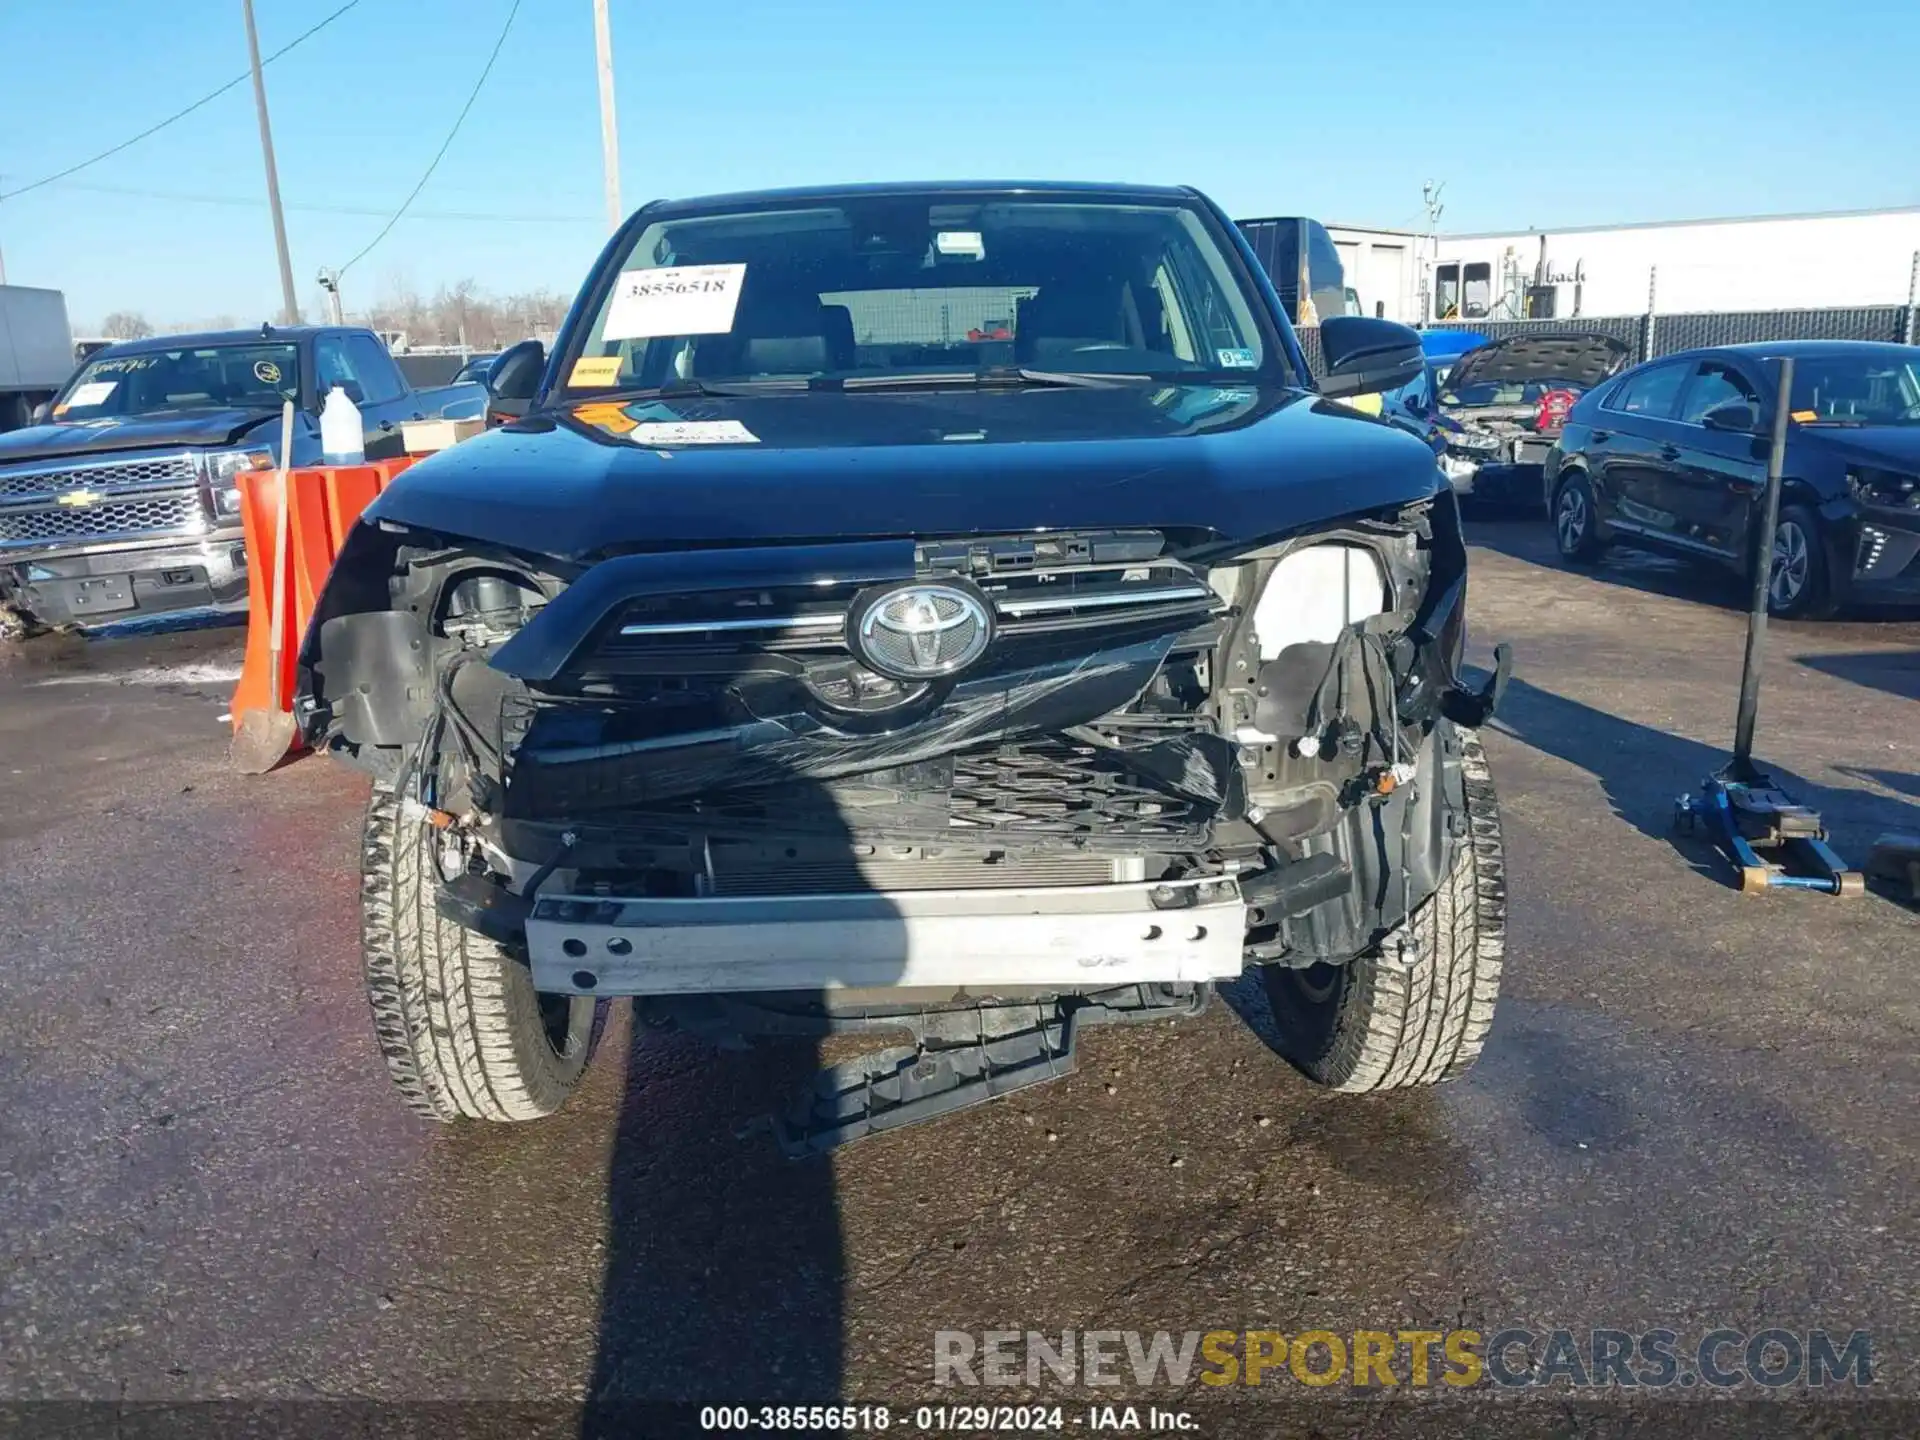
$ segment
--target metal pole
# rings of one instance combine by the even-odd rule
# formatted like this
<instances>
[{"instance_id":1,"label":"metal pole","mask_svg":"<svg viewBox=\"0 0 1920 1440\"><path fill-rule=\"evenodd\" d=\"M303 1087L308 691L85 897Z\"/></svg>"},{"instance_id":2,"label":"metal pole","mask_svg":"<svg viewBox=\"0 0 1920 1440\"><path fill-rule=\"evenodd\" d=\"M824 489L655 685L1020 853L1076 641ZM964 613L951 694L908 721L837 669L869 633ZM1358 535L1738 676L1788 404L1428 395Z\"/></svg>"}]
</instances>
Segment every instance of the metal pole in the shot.
<instances>
[{"instance_id":1,"label":"metal pole","mask_svg":"<svg viewBox=\"0 0 1920 1440\"><path fill-rule=\"evenodd\" d=\"M1643 362L1653 359L1653 349L1655 325L1657 266L1652 266L1649 271L1649 290L1643 337Z\"/></svg>"},{"instance_id":2,"label":"metal pole","mask_svg":"<svg viewBox=\"0 0 1920 1440\"><path fill-rule=\"evenodd\" d=\"M300 314L296 299L268 115L252 0L242 0L252 73L252 79L264 160L269 202L274 232L283 299L282 321L286 324L298 324Z\"/></svg>"},{"instance_id":3,"label":"metal pole","mask_svg":"<svg viewBox=\"0 0 1920 1440\"><path fill-rule=\"evenodd\" d=\"M1912 258L1908 300L1905 319L1904 344L1914 345L1920 332L1920 327L1917 323L1917 313L1920 309L1920 250L1916 250ZM4 272L0 269L0 281L4 281Z\"/></svg>"},{"instance_id":4,"label":"metal pole","mask_svg":"<svg viewBox=\"0 0 1920 1440\"><path fill-rule=\"evenodd\" d=\"M1753 775L1751 760L1768 611L1774 540L1777 527L1794 369L1793 357L1783 357L1779 363L1778 396L1773 421L1760 527L1757 533L1747 639L1736 727L1732 779L1745 781Z\"/></svg>"},{"instance_id":5,"label":"metal pole","mask_svg":"<svg viewBox=\"0 0 1920 1440\"><path fill-rule=\"evenodd\" d=\"M610 230L617 230L623 218L620 196L618 142L608 0L594 0L594 13L602 139L606 210Z\"/></svg>"}]
</instances>

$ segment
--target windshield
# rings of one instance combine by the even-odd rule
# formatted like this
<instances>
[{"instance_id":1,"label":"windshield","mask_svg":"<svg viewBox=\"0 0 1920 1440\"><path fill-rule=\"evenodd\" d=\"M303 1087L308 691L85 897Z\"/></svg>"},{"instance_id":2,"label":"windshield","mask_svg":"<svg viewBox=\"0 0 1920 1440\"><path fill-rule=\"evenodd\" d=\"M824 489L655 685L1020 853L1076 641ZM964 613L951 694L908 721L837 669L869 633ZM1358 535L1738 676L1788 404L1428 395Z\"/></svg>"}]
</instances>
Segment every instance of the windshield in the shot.
<instances>
[{"instance_id":1,"label":"windshield","mask_svg":"<svg viewBox=\"0 0 1920 1440\"><path fill-rule=\"evenodd\" d=\"M1803 424L1910 424L1920 420L1920 362L1869 354L1797 357L1791 407L1793 420Z\"/></svg>"},{"instance_id":2,"label":"windshield","mask_svg":"<svg viewBox=\"0 0 1920 1440\"><path fill-rule=\"evenodd\" d=\"M1048 371L1245 382L1255 372L1277 368L1234 269L1198 210L1175 204L1108 203L1010 198L956 202L936 197L886 196L781 209L677 217L642 229L562 375L569 393L702 382L835 379L860 383L1021 367Z\"/></svg>"},{"instance_id":3,"label":"windshield","mask_svg":"<svg viewBox=\"0 0 1920 1440\"><path fill-rule=\"evenodd\" d=\"M284 399L298 397L298 349L294 344L258 342L106 356L90 361L76 375L54 407L53 415L62 420L133 416L176 411L235 408L277 410Z\"/></svg>"}]
</instances>

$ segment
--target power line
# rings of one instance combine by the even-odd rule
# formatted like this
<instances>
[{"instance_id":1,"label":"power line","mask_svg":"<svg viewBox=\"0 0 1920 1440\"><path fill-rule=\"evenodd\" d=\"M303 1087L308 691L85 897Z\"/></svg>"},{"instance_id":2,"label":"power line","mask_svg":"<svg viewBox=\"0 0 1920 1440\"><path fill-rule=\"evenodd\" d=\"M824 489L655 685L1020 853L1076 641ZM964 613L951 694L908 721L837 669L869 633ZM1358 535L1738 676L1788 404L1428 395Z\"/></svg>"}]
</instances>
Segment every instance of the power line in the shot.
<instances>
[{"instance_id":1,"label":"power line","mask_svg":"<svg viewBox=\"0 0 1920 1440\"><path fill-rule=\"evenodd\" d=\"M128 139L86 160L16 190L0 194L0 200L8 200L61 180L111 157L193 113L228 91L251 79L250 69L187 106ZM356 6L361 0L347 0L340 7L284 46L264 58L263 65L277 60Z\"/></svg>"},{"instance_id":2,"label":"power line","mask_svg":"<svg viewBox=\"0 0 1920 1440\"><path fill-rule=\"evenodd\" d=\"M68 181L64 188L92 193L177 203L219 205L257 209L265 205L265 200L250 197L186 193ZM546 214L411 210L403 217L411 221L454 221L474 223L599 223L599 217L585 214L551 213ZM287 210L354 216L381 217L390 213L382 207L300 202L293 202L286 205Z\"/></svg>"},{"instance_id":3,"label":"power line","mask_svg":"<svg viewBox=\"0 0 1920 1440\"><path fill-rule=\"evenodd\" d=\"M419 181L399 208L371 241L335 272L336 280L380 243L399 221L428 182L457 135L476 100L498 57L523 0L513 0L504 24L486 63L442 144Z\"/></svg>"}]
</instances>

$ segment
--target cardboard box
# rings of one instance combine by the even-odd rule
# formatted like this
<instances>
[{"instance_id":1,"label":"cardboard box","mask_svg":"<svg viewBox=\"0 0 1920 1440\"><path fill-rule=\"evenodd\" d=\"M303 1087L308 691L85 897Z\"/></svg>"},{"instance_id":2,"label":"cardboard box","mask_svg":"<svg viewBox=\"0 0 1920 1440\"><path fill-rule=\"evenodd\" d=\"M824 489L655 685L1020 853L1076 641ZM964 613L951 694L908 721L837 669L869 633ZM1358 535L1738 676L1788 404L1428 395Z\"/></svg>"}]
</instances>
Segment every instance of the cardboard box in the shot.
<instances>
[{"instance_id":1,"label":"cardboard box","mask_svg":"<svg viewBox=\"0 0 1920 1440\"><path fill-rule=\"evenodd\" d=\"M403 445L408 454L430 453L444 449L480 433L485 427L485 421L481 418L454 420L440 419L402 422Z\"/></svg>"}]
</instances>

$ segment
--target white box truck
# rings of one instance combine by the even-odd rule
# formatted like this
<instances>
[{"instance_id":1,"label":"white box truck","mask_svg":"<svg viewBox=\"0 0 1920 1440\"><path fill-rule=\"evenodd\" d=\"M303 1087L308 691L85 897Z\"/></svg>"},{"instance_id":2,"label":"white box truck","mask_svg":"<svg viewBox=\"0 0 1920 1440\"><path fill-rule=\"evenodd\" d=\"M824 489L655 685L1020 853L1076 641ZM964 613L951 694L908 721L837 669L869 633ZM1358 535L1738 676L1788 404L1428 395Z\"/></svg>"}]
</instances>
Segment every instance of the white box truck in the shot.
<instances>
[{"instance_id":1,"label":"white box truck","mask_svg":"<svg viewBox=\"0 0 1920 1440\"><path fill-rule=\"evenodd\" d=\"M55 290L0 284L0 433L25 427L30 421L34 407L50 400L70 376L75 366L73 342L63 295Z\"/></svg>"}]
</instances>

